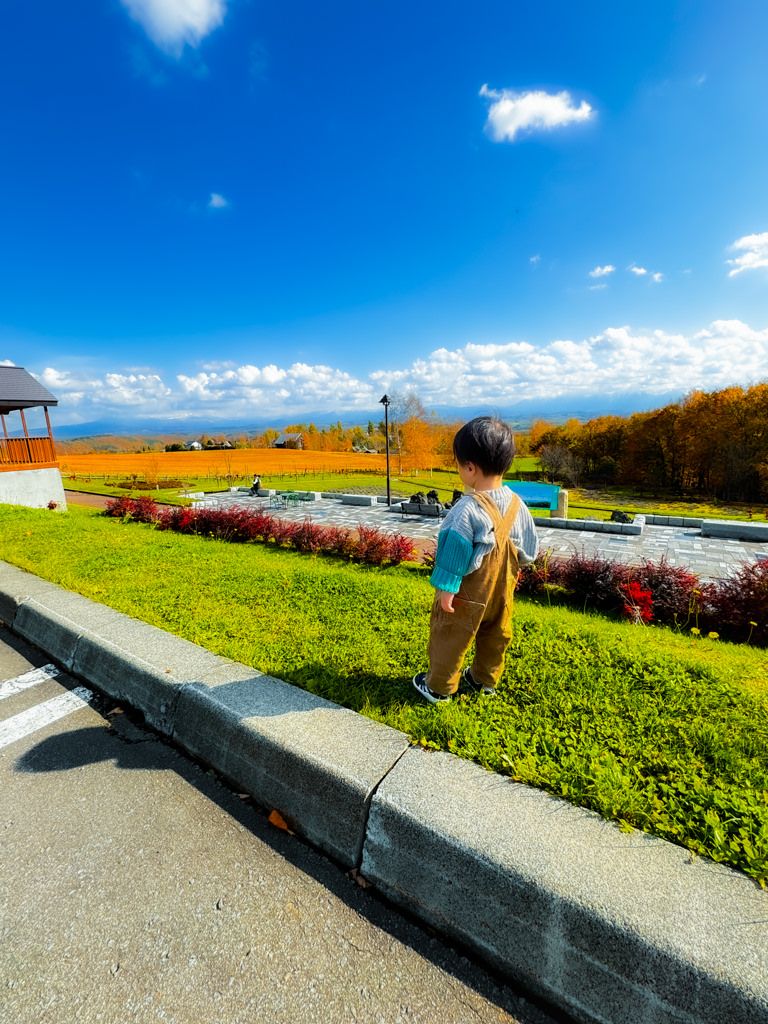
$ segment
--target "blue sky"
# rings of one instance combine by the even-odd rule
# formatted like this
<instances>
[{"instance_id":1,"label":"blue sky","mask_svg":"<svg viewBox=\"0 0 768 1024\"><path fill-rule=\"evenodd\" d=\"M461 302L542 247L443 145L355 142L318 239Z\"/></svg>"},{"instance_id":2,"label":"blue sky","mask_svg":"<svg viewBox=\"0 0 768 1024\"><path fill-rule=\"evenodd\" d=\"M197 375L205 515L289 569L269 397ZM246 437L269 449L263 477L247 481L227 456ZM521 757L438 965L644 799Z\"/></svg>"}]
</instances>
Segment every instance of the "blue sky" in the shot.
<instances>
[{"instance_id":1,"label":"blue sky","mask_svg":"<svg viewBox=\"0 0 768 1024\"><path fill-rule=\"evenodd\" d=\"M754 382L768 377L768 113L768 5L762 2L547 3L469 2L272 4L250 0L96 0L86 5L6 0L0 46L0 200L0 360L26 366L59 397L58 423L85 423L107 417L207 417L225 422L326 411L354 420L356 411L372 409L383 391L416 392L429 407L513 408L517 401L570 395L587 409L592 396L648 396Z\"/></svg>"}]
</instances>

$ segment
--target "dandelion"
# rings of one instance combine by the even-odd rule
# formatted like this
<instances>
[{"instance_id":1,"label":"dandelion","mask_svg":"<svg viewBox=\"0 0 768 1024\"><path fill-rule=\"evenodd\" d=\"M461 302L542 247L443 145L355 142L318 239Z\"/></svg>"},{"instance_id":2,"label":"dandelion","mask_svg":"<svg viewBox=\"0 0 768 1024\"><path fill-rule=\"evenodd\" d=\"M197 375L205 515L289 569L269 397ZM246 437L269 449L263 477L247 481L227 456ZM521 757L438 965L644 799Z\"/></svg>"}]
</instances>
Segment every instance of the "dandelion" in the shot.
<instances>
[{"instance_id":1,"label":"dandelion","mask_svg":"<svg viewBox=\"0 0 768 1024\"><path fill-rule=\"evenodd\" d=\"M710 631L707 635L708 638L714 640L719 639L719 633L718 633L714 631Z\"/></svg>"},{"instance_id":2,"label":"dandelion","mask_svg":"<svg viewBox=\"0 0 768 1024\"><path fill-rule=\"evenodd\" d=\"M690 630L691 634L695 636L699 636L701 632L699 628L695 626L690 628L692 629Z\"/></svg>"}]
</instances>

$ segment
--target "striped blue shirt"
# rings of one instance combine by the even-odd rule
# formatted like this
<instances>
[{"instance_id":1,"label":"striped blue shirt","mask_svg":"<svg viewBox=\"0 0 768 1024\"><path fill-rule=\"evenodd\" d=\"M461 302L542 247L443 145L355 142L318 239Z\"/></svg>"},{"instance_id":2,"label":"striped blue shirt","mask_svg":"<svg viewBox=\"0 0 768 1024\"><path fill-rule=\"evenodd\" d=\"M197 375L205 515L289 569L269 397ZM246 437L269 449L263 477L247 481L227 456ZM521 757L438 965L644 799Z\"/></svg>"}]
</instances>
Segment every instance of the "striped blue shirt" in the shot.
<instances>
[{"instance_id":1,"label":"striped blue shirt","mask_svg":"<svg viewBox=\"0 0 768 1024\"><path fill-rule=\"evenodd\" d=\"M435 564L430 580L432 587L456 594L459 590L463 577L479 567L483 559L494 549L495 539L492 523L488 514L474 498L465 494L448 512L439 531ZM510 537L517 550L520 565L534 561L538 553L538 540L534 520L525 504L521 499L518 511L512 522ZM503 487L485 492L493 500L503 517L514 497L510 488Z\"/></svg>"}]
</instances>

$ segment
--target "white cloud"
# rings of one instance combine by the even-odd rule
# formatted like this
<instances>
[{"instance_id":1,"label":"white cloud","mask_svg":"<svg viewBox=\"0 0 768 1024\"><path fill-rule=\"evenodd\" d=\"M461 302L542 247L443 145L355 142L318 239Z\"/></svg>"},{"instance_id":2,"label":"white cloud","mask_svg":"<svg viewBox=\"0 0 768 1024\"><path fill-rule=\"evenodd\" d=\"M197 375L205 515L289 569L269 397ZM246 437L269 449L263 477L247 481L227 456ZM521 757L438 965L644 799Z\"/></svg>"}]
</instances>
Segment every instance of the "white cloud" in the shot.
<instances>
[{"instance_id":1,"label":"white cloud","mask_svg":"<svg viewBox=\"0 0 768 1024\"><path fill-rule=\"evenodd\" d=\"M4 359L0 361L0 365L5 366L16 366L17 364L10 360Z\"/></svg>"},{"instance_id":2,"label":"white cloud","mask_svg":"<svg viewBox=\"0 0 768 1024\"><path fill-rule=\"evenodd\" d=\"M553 94L542 91L515 92L511 90L493 90L484 84L479 92L481 96L491 100L485 130L495 142L506 141L513 142L518 134L539 131L547 131L588 120L595 116L595 110L584 99L577 107L568 91Z\"/></svg>"},{"instance_id":3,"label":"white cloud","mask_svg":"<svg viewBox=\"0 0 768 1024\"><path fill-rule=\"evenodd\" d=\"M636 276L641 277L648 277L651 282L658 283L662 283L664 276L662 272L651 272L646 268L632 263L627 269Z\"/></svg>"},{"instance_id":4,"label":"white cloud","mask_svg":"<svg viewBox=\"0 0 768 1024\"><path fill-rule=\"evenodd\" d=\"M728 273L728 277L733 277L745 271L768 267L768 231L744 236L730 246L731 250L737 252L741 251L742 255L726 261L732 268Z\"/></svg>"},{"instance_id":5,"label":"white cloud","mask_svg":"<svg viewBox=\"0 0 768 1024\"><path fill-rule=\"evenodd\" d=\"M606 283L597 283L599 284L590 285L588 290L595 291L604 290L608 287Z\"/></svg>"},{"instance_id":6,"label":"white cloud","mask_svg":"<svg viewBox=\"0 0 768 1024\"><path fill-rule=\"evenodd\" d=\"M683 394L694 388L714 389L735 384L747 384L768 378L768 330L755 330L740 321L715 321L706 329L690 335L674 334L662 330L634 331L629 327L614 327L583 340L559 339L536 347L523 341L500 345L470 344L455 350L437 349L428 358L416 360L409 368L371 374L378 387L416 391L427 406L483 404L507 407L522 399L645 393L651 395L676 391Z\"/></svg>"},{"instance_id":7,"label":"white cloud","mask_svg":"<svg viewBox=\"0 0 768 1024\"><path fill-rule=\"evenodd\" d=\"M208 208L215 209L223 209L229 207L230 203L224 196L218 193L212 192L209 197Z\"/></svg>"},{"instance_id":8,"label":"white cloud","mask_svg":"<svg viewBox=\"0 0 768 1024\"><path fill-rule=\"evenodd\" d=\"M120 0L133 19L139 23L157 46L178 56L185 45L196 47L202 39L221 24L225 16L227 0Z\"/></svg>"},{"instance_id":9,"label":"white cloud","mask_svg":"<svg viewBox=\"0 0 768 1024\"><path fill-rule=\"evenodd\" d=\"M598 278L610 275L615 272L615 266L609 264L602 266L597 266L589 272L589 276L593 278Z\"/></svg>"},{"instance_id":10,"label":"white cloud","mask_svg":"<svg viewBox=\"0 0 768 1024\"><path fill-rule=\"evenodd\" d=\"M541 254L535 254L529 258L529 262L534 265L540 264L541 259Z\"/></svg>"},{"instance_id":11,"label":"white cloud","mask_svg":"<svg viewBox=\"0 0 768 1024\"><path fill-rule=\"evenodd\" d=\"M672 392L683 394L695 388L709 390L768 379L768 329L758 330L738 320L717 320L704 329L687 335L658 329L637 331L628 326L610 327L586 339L560 338L536 345L523 339L504 343L468 343L456 348L439 347L405 366L375 370L362 379L334 366L296 362L286 366L245 364L178 373L168 384L156 371L119 369L102 375L69 371L64 367L48 367L38 376L59 400L55 419L62 424L107 418L164 417L177 423L193 416L231 423L289 416L298 419L317 413L367 417L384 391L416 392L427 407L481 405L507 409L522 399L604 396L626 393L655 395Z\"/></svg>"}]
</instances>

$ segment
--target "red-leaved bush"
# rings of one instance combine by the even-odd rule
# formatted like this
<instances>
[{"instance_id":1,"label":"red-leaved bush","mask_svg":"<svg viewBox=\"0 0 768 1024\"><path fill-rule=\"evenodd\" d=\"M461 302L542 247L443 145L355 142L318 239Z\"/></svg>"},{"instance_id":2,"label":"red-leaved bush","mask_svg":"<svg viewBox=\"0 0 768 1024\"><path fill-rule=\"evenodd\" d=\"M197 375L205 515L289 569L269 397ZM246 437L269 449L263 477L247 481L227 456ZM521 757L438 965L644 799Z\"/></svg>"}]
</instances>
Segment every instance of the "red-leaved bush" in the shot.
<instances>
[{"instance_id":1,"label":"red-leaved bush","mask_svg":"<svg viewBox=\"0 0 768 1024\"><path fill-rule=\"evenodd\" d=\"M634 579L620 584L620 590L624 599L622 610L625 616L634 622L650 623L653 618L652 592L644 588Z\"/></svg>"},{"instance_id":2,"label":"red-leaved bush","mask_svg":"<svg viewBox=\"0 0 768 1024\"><path fill-rule=\"evenodd\" d=\"M143 523L152 523L156 521L159 511L159 507L153 499L148 497L133 498L125 497L120 497L106 502L105 514L118 518L129 519Z\"/></svg>"},{"instance_id":3,"label":"red-leaved bush","mask_svg":"<svg viewBox=\"0 0 768 1024\"><path fill-rule=\"evenodd\" d=\"M222 509L203 507L159 506L153 499L120 497L107 502L105 515L125 520L153 524L159 529L217 539L233 543L266 542L308 553L327 553L375 565L395 565L416 555L411 539L398 535L391 535L370 527L361 526L356 532L337 526L324 527L307 519L299 523L271 516L262 510L254 511L240 508Z\"/></svg>"},{"instance_id":4,"label":"red-leaved bush","mask_svg":"<svg viewBox=\"0 0 768 1024\"><path fill-rule=\"evenodd\" d=\"M764 559L758 562L742 564L735 572L711 585L702 594L702 618L706 628L738 641L746 641L762 646L768 646L768 560Z\"/></svg>"},{"instance_id":5,"label":"red-leaved bush","mask_svg":"<svg viewBox=\"0 0 768 1024\"><path fill-rule=\"evenodd\" d=\"M686 567L672 566L664 557L658 562L645 561L639 565L625 565L595 556L576 555L556 560L546 551L534 564L522 567L517 589L520 594L536 597L557 590L558 599L581 608L593 608L624 615L636 622L653 622L687 630L693 628L700 635L711 631L725 639L768 647L768 560L745 564L725 579L703 582Z\"/></svg>"}]
</instances>

